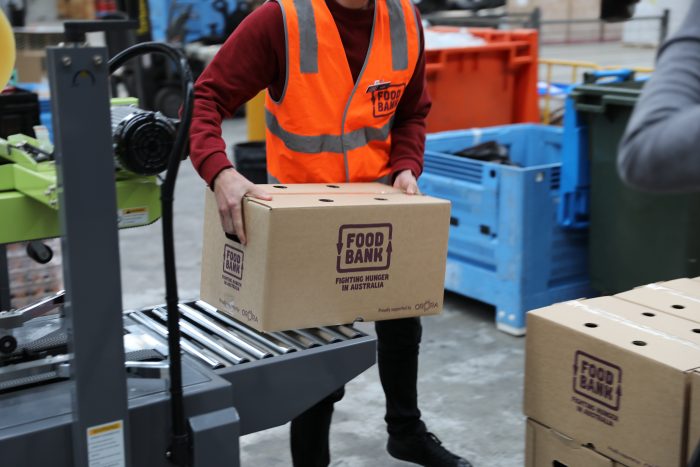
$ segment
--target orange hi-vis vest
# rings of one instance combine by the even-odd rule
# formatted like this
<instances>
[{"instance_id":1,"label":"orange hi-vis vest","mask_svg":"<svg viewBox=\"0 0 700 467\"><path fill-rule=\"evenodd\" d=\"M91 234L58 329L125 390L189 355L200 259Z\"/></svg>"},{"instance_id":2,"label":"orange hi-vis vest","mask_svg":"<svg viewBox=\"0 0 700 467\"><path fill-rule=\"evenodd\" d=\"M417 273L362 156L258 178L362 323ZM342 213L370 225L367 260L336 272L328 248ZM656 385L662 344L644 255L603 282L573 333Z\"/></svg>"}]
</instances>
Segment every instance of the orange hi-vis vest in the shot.
<instances>
[{"instance_id":1,"label":"orange hi-vis vest","mask_svg":"<svg viewBox=\"0 0 700 467\"><path fill-rule=\"evenodd\" d=\"M375 0L373 29L367 56L358 80L354 82L337 26L324 0L276 0L281 5L285 26L287 54L287 77L284 92L277 102L267 93L266 104L266 136L268 173L282 183L326 183L375 181L390 174L391 129L396 108L413 74L420 52L420 37L416 14L410 0Z\"/></svg>"}]
</instances>

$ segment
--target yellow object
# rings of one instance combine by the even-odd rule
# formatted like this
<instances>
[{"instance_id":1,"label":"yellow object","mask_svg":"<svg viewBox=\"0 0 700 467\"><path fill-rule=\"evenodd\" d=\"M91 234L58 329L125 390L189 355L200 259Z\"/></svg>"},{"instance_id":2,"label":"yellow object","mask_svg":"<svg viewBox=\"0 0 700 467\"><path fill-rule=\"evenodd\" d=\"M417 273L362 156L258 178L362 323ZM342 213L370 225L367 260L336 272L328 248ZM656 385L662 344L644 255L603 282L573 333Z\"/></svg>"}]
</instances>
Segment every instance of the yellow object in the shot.
<instances>
[{"instance_id":1,"label":"yellow object","mask_svg":"<svg viewBox=\"0 0 700 467\"><path fill-rule=\"evenodd\" d=\"M265 118L264 114L265 108L265 91L261 91L258 95L251 99L246 105L246 115L248 130L248 141L265 141Z\"/></svg>"},{"instance_id":2,"label":"yellow object","mask_svg":"<svg viewBox=\"0 0 700 467\"><path fill-rule=\"evenodd\" d=\"M546 68L545 76L546 88L546 93L544 97L544 107L542 113L542 119L544 124L550 124L552 111L551 108L551 101L550 86L552 83L553 67L555 66L571 68L571 79L570 84L578 83L581 79L579 72L581 70L603 70L630 69L638 73L645 74L651 74L655 69L648 67L633 67L611 66L601 66L591 62L551 59L540 58L538 63Z\"/></svg>"},{"instance_id":3,"label":"yellow object","mask_svg":"<svg viewBox=\"0 0 700 467\"><path fill-rule=\"evenodd\" d=\"M0 90L5 87L11 76L15 61L15 41L11 26L4 13L0 9Z\"/></svg>"}]
</instances>

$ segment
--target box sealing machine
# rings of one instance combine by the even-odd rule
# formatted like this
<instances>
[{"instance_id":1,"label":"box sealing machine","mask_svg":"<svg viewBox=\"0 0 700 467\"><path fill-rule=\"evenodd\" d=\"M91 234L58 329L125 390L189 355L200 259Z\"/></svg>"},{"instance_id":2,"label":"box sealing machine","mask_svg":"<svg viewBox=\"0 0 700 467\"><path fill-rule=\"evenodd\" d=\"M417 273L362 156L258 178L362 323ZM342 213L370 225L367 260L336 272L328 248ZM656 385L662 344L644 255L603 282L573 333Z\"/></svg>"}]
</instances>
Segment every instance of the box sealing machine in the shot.
<instances>
[{"instance_id":1,"label":"box sealing machine","mask_svg":"<svg viewBox=\"0 0 700 467\"><path fill-rule=\"evenodd\" d=\"M202 301L178 302L173 239L172 197L179 164L184 155L192 108L193 84L184 55L163 43L141 43L107 59L107 49L84 45L86 31L134 28L135 21L66 21L66 43L46 50L57 147L23 136L14 136L0 143L0 244L61 236L65 290L22 309L0 311L0 464L10 467L192 466L200 467L239 466L238 436L284 424L375 363L375 339L347 325L262 334L234 321ZM162 215L167 304L122 312L117 228L150 224ZM109 75L130 59L146 53L162 53L180 68L185 102L180 122L118 102L110 111ZM162 185L156 175L167 168Z\"/></svg>"}]
</instances>

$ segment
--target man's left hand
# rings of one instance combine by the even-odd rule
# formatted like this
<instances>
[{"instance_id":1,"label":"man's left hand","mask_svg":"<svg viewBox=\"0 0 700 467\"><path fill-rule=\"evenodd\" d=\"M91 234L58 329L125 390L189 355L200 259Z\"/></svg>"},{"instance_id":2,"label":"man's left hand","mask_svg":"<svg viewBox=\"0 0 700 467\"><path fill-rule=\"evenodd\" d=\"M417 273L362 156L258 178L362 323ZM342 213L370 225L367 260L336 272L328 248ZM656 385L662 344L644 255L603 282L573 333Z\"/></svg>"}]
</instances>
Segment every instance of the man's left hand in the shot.
<instances>
[{"instance_id":1,"label":"man's left hand","mask_svg":"<svg viewBox=\"0 0 700 467\"><path fill-rule=\"evenodd\" d=\"M396 177L393 186L400 189L409 195L420 194L417 183L417 181L411 170L404 170L399 173Z\"/></svg>"}]
</instances>

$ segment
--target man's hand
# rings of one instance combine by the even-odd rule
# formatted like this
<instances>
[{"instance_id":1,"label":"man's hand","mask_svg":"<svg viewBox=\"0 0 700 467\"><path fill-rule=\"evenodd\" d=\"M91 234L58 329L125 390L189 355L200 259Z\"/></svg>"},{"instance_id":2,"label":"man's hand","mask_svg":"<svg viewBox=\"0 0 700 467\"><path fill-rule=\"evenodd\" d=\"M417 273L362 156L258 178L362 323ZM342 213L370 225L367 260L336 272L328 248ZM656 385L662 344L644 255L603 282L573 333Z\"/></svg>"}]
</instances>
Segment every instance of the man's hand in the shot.
<instances>
[{"instance_id":1,"label":"man's hand","mask_svg":"<svg viewBox=\"0 0 700 467\"><path fill-rule=\"evenodd\" d=\"M418 188L417 181L411 170L404 170L399 173L396 177L393 186L402 190L407 194L411 195L416 194L421 194Z\"/></svg>"},{"instance_id":2,"label":"man's hand","mask_svg":"<svg viewBox=\"0 0 700 467\"><path fill-rule=\"evenodd\" d=\"M260 188L255 185L234 169L227 169L219 173L215 179L214 188L215 194L222 226L225 232L237 235L243 245L247 243L243 219L242 202L244 196L249 195L255 198L268 201L273 198Z\"/></svg>"}]
</instances>

